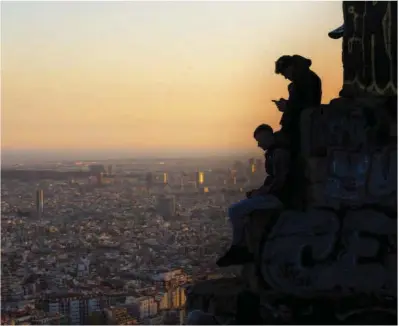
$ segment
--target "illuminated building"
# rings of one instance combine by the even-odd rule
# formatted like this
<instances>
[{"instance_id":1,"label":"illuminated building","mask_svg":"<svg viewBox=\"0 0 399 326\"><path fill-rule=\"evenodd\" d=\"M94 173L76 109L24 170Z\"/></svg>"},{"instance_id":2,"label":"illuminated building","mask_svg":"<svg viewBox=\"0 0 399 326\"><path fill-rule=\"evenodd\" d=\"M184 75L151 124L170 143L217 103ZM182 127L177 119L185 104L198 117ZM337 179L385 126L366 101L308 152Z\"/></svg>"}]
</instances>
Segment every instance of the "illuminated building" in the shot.
<instances>
[{"instance_id":1,"label":"illuminated building","mask_svg":"<svg viewBox=\"0 0 399 326\"><path fill-rule=\"evenodd\" d=\"M197 183L200 185L204 184L204 172L197 172Z\"/></svg>"},{"instance_id":2,"label":"illuminated building","mask_svg":"<svg viewBox=\"0 0 399 326\"><path fill-rule=\"evenodd\" d=\"M158 302L159 310L166 310L170 309L169 298L169 291L164 292L160 291L159 291L155 298L156 301Z\"/></svg>"},{"instance_id":3,"label":"illuminated building","mask_svg":"<svg viewBox=\"0 0 399 326\"><path fill-rule=\"evenodd\" d=\"M204 172L198 171L197 173L196 171L195 184L196 188L197 188L202 185L204 184Z\"/></svg>"},{"instance_id":4,"label":"illuminated building","mask_svg":"<svg viewBox=\"0 0 399 326\"><path fill-rule=\"evenodd\" d=\"M185 288L183 287L178 287L172 291L172 304L173 308L183 308L186 302L186 297Z\"/></svg>"},{"instance_id":5,"label":"illuminated building","mask_svg":"<svg viewBox=\"0 0 399 326\"><path fill-rule=\"evenodd\" d=\"M43 191L42 189L38 189L36 192L36 209L37 215L39 218L42 217L44 210L44 196Z\"/></svg>"},{"instance_id":6,"label":"illuminated building","mask_svg":"<svg viewBox=\"0 0 399 326\"><path fill-rule=\"evenodd\" d=\"M163 173L163 183L166 184L168 183L168 173L164 172L166 173Z\"/></svg>"},{"instance_id":7,"label":"illuminated building","mask_svg":"<svg viewBox=\"0 0 399 326\"><path fill-rule=\"evenodd\" d=\"M256 159L252 158L250 160L249 158L248 164L249 162L248 170L250 175L253 175L256 171L256 167L255 160Z\"/></svg>"}]
</instances>

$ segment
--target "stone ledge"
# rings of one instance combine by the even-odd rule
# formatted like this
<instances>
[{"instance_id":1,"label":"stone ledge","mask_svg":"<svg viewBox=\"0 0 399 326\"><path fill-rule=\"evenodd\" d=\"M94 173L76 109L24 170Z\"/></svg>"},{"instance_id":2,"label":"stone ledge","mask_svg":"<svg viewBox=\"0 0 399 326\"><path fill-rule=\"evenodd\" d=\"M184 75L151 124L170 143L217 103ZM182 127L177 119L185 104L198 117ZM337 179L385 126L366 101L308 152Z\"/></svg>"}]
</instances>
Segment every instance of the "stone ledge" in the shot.
<instances>
[{"instance_id":1,"label":"stone ledge","mask_svg":"<svg viewBox=\"0 0 399 326\"><path fill-rule=\"evenodd\" d=\"M259 262L259 251L263 236L272 228L275 222L280 214L283 210L283 205L279 202L274 206L269 209L257 210L255 211L247 217L245 227L245 242L250 252L254 254L255 258L255 263Z\"/></svg>"}]
</instances>

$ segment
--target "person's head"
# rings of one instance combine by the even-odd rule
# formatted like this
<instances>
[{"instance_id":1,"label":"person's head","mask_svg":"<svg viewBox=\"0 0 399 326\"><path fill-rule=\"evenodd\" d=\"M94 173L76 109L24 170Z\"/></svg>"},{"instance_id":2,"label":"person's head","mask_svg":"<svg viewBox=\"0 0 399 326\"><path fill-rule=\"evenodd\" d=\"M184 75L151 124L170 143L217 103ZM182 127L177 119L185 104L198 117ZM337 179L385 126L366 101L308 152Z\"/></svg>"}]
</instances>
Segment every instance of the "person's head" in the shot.
<instances>
[{"instance_id":1,"label":"person's head","mask_svg":"<svg viewBox=\"0 0 399 326\"><path fill-rule=\"evenodd\" d=\"M277 60L275 64L275 73L280 74L290 81L293 81L295 76L300 74L303 70L309 70L310 66L311 66L312 62L311 60L298 55L288 56L290 55L284 55Z\"/></svg>"},{"instance_id":2,"label":"person's head","mask_svg":"<svg viewBox=\"0 0 399 326\"><path fill-rule=\"evenodd\" d=\"M272 127L266 124L262 124L256 128L253 135L258 144L258 145L261 149L266 150L274 143L274 135Z\"/></svg>"}]
</instances>

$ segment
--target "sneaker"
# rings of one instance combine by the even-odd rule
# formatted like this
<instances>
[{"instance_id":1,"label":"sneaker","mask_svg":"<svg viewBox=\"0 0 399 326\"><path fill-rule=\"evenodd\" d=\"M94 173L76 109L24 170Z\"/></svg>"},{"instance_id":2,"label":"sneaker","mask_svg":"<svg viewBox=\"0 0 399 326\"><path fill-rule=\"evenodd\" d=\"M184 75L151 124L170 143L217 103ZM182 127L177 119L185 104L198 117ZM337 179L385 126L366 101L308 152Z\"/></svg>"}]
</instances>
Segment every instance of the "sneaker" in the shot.
<instances>
[{"instance_id":1,"label":"sneaker","mask_svg":"<svg viewBox=\"0 0 399 326\"><path fill-rule=\"evenodd\" d=\"M233 245L227 252L225 255L218 259L219 260L215 263L220 267L225 267L233 265L241 265L246 263L251 262L254 260L253 256L248 250L246 247L242 246Z\"/></svg>"}]
</instances>

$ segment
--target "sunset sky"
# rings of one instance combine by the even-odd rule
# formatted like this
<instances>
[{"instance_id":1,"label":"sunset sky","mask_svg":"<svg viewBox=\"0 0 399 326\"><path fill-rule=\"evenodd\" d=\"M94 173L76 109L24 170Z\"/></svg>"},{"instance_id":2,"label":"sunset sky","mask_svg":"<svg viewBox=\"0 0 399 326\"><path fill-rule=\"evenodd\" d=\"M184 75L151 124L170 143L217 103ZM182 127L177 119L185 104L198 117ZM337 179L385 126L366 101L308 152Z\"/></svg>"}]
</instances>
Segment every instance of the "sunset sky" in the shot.
<instances>
[{"instance_id":1,"label":"sunset sky","mask_svg":"<svg viewBox=\"0 0 399 326\"><path fill-rule=\"evenodd\" d=\"M312 68L321 76L323 83L323 101L327 102L338 95L342 79L341 54L341 41L329 40L327 33L342 23L342 2L78 2L58 2L5 2L1 3L2 105L2 149L125 149L132 148L144 151L165 150L205 150L257 148L251 134L257 125L266 122L277 128L280 115L270 100L287 96L287 80L274 74L274 61L282 54L298 54L311 58L313 62Z\"/></svg>"}]
</instances>

